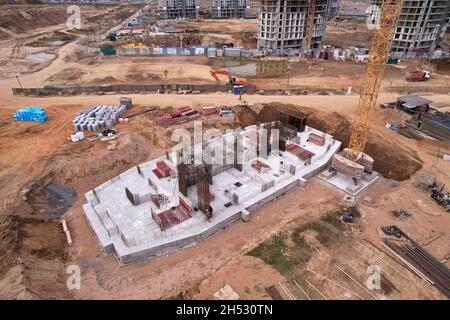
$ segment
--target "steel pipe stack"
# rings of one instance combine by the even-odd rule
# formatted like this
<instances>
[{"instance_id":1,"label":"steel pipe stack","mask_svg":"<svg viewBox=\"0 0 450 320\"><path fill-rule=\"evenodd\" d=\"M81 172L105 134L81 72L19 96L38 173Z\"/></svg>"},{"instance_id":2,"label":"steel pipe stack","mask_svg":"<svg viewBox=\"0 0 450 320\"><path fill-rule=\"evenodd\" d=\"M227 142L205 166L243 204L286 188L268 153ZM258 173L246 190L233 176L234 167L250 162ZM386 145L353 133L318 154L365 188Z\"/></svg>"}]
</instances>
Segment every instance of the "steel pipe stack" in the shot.
<instances>
[{"instance_id":1,"label":"steel pipe stack","mask_svg":"<svg viewBox=\"0 0 450 320\"><path fill-rule=\"evenodd\" d=\"M420 246L412 242L412 244L398 245L391 241L385 239L384 244L408 264L413 266L413 270L422 277L424 277L445 295L450 299L450 270L444 265L426 251Z\"/></svg>"}]
</instances>

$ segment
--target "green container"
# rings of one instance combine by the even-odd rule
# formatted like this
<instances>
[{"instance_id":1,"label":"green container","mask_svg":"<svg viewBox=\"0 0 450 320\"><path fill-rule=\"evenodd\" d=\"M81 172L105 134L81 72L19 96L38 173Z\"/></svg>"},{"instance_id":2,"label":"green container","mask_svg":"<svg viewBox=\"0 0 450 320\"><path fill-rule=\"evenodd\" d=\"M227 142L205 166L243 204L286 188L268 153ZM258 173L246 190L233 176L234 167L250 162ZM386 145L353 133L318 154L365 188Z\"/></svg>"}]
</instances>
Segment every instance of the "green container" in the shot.
<instances>
[{"instance_id":1,"label":"green container","mask_svg":"<svg viewBox=\"0 0 450 320\"><path fill-rule=\"evenodd\" d=\"M107 47L109 48L100 48L101 53L105 56L115 56L116 54L116 50L115 48L111 48Z\"/></svg>"},{"instance_id":2,"label":"green container","mask_svg":"<svg viewBox=\"0 0 450 320\"><path fill-rule=\"evenodd\" d=\"M397 64L399 63L399 59L398 58L390 57L387 62L387 64Z\"/></svg>"}]
</instances>

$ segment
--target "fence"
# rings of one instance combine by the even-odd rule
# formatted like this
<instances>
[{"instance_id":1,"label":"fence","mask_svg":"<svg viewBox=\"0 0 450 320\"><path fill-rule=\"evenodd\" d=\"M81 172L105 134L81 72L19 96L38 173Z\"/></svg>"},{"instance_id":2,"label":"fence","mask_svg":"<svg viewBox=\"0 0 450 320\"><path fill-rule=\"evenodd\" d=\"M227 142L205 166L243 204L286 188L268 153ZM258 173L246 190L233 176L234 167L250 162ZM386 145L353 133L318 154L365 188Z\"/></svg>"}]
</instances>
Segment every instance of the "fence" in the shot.
<instances>
[{"instance_id":1,"label":"fence","mask_svg":"<svg viewBox=\"0 0 450 320\"><path fill-rule=\"evenodd\" d=\"M190 91L203 93L222 92L229 92L229 87L225 85L201 84L195 85L173 84L155 84L153 85L119 85L97 86L75 87L42 88L12 88L13 95L18 96L65 96L85 94L90 95L96 95L108 93L121 93L125 94L134 93L156 93L160 90L166 91L170 89L172 92L185 91ZM256 92L256 85L245 85L245 93L251 94Z\"/></svg>"},{"instance_id":2,"label":"fence","mask_svg":"<svg viewBox=\"0 0 450 320\"><path fill-rule=\"evenodd\" d=\"M179 48L175 47L171 48L149 48L151 47L146 48L117 48L117 55L121 56L134 55L155 56L162 55L183 56L206 55L208 54L208 48Z\"/></svg>"}]
</instances>

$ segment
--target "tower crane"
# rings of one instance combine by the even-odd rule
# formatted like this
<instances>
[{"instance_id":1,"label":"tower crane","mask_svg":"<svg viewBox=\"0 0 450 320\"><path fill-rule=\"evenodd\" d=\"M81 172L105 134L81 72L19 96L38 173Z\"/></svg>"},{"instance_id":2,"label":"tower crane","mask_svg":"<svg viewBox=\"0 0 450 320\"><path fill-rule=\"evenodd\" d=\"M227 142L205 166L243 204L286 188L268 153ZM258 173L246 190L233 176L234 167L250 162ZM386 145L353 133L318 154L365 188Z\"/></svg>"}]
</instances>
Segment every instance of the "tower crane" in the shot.
<instances>
[{"instance_id":1,"label":"tower crane","mask_svg":"<svg viewBox=\"0 0 450 320\"><path fill-rule=\"evenodd\" d=\"M391 45L396 30L396 26L404 0L381 0L381 17L379 25L376 29L370 50L366 73L362 84L360 97L352 124L352 130L349 144L343 155L351 161L356 162L363 156L363 152L368 139L371 117L375 107L385 69L386 63L388 59Z\"/></svg>"},{"instance_id":2,"label":"tower crane","mask_svg":"<svg viewBox=\"0 0 450 320\"><path fill-rule=\"evenodd\" d=\"M314 29L314 18L315 12L316 0L309 0L308 7L308 15L306 29L306 49L309 50L311 49L312 41L312 37Z\"/></svg>"}]
</instances>

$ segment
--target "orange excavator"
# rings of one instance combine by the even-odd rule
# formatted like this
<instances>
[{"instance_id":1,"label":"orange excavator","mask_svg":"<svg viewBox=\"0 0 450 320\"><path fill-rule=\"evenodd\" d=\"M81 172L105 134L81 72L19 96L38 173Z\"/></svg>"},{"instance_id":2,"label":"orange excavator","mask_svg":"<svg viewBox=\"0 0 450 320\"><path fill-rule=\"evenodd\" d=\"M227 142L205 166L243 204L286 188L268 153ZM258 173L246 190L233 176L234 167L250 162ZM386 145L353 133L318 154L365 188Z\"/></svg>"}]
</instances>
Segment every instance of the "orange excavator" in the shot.
<instances>
[{"instance_id":1,"label":"orange excavator","mask_svg":"<svg viewBox=\"0 0 450 320\"><path fill-rule=\"evenodd\" d=\"M218 75L225 75L228 77L229 83L231 86L238 85L243 85L247 84L247 80L244 78L237 78L232 76L231 72L224 70L210 70L210 73L213 78L219 83L220 83L220 79L219 81Z\"/></svg>"}]
</instances>

